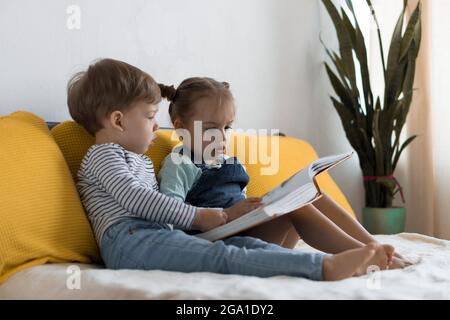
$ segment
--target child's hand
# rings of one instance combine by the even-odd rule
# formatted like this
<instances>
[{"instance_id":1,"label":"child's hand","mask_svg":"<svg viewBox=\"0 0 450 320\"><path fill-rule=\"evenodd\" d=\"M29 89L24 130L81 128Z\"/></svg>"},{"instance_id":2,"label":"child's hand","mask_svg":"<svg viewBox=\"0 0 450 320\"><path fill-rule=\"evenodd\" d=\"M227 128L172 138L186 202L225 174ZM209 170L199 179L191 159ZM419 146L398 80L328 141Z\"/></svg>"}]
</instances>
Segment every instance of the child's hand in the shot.
<instances>
[{"instance_id":1,"label":"child's hand","mask_svg":"<svg viewBox=\"0 0 450 320\"><path fill-rule=\"evenodd\" d=\"M224 209L228 216L227 222L229 222L240 217L241 216L261 206L262 198L258 197L250 197L243 200L228 208Z\"/></svg>"},{"instance_id":2,"label":"child's hand","mask_svg":"<svg viewBox=\"0 0 450 320\"><path fill-rule=\"evenodd\" d=\"M220 209L206 208L197 208L197 209L194 221L192 225L192 229L197 230L204 232L224 224L227 222L227 213L226 213Z\"/></svg>"}]
</instances>

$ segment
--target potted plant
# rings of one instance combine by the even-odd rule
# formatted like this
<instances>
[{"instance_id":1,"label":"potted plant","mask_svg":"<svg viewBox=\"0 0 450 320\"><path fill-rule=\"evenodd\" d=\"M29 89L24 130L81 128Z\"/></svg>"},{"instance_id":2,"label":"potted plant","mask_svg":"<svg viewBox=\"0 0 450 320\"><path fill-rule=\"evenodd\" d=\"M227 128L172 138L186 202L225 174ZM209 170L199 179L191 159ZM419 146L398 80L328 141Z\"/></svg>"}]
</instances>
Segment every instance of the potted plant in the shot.
<instances>
[{"instance_id":1,"label":"potted plant","mask_svg":"<svg viewBox=\"0 0 450 320\"><path fill-rule=\"evenodd\" d=\"M404 207L393 207L393 198L400 191L404 203L403 193L400 185L393 175L403 150L418 136L413 135L401 143L400 138L412 100L416 60L419 52L421 37L421 7L419 3L407 22L405 16L407 5L406 0L392 36L386 65L378 20L370 0L366 1L377 27L382 66L384 75L384 98L374 97L370 81L365 40L360 28L351 0L346 0L349 14L341 7L340 13L330 0L322 0L333 23L337 34L339 45L339 54L324 47L334 66L334 70L325 62L326 71L337 97L331 97L332 102L340 118L348 140L357 153L363 174L365 193L365 207L363 211L363 225L372 233L377 234L381 233L390 234L404 231L406 211ZM361 86L356 85L359 77Z\"/></svg>"}]
</instances>

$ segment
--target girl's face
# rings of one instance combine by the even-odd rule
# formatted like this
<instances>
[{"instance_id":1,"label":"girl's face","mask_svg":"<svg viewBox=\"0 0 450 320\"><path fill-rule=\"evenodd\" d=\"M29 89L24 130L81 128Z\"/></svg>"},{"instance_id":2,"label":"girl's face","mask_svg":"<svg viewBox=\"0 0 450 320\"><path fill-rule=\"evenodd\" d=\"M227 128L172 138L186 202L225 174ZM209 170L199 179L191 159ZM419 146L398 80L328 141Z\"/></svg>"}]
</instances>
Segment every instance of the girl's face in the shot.
<instances>
[{"instance_id":1,"label":"girl's face","mask_svg":"<svg viewBox=\"0 0 450 320\"><path fill-rule=\"evenodd\" d=\"M189 137L183 137L183 144L192 151L198 158L207 161L219 157L225 153L227 145L229 133L235 117L235 105L231 99L223 102L219 106L216 100L211 98L202 98L195 103L191 115L187 121L175 120L174 125L175 129L186 129L189 133Z\"/></svg>"}]
</instances>

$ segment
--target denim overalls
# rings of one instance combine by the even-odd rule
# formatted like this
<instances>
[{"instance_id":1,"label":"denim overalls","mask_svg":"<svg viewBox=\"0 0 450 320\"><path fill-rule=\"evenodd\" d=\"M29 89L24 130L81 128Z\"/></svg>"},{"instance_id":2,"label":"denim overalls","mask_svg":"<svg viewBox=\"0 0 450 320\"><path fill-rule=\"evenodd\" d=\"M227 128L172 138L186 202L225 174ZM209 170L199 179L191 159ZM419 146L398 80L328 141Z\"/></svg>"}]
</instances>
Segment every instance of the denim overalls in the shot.
<instances>
[{"instance_id":1,"label":"denim overalls","mask_svg":"<svg viewBox=\"0 0 450 320\"><path fill-rule=\"evenodd\" d=\"M228 159L222 164L217 167L210 167L203 160L201 164L195 164L193 153L190 156L193 163L202 170L202 174L194 184L187 194L185 201L193 206L213 208L214 207L227 208L246 198L242 190L248 185L249 177L245 170L236 157L232 157ZM183 154L183 149L181 149L179 154Z\"/></svg>"}]
</instances>

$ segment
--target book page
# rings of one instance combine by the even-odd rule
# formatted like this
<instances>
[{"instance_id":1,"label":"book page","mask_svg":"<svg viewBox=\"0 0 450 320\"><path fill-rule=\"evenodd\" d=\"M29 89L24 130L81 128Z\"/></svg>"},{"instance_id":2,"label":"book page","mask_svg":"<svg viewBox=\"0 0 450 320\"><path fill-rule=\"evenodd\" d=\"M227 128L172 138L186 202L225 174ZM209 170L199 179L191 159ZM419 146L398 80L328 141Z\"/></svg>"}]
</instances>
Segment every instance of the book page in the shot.
<instances>
[{"instance_id":1,"label":"book page","mask_svg":"<svg viewBox=\"0 0 450 320\"><path fill-rule=\"evenodd\" d=\"M277 200L266 206L265 210L268 215L276 215L288 213L299 208L301 206L315 198L319 193L315 186L313 182L309 182L304 185L299 187L294 191L278 200Z\"/></svg>"},{"instance_id":2,"label":"book page","mask_svg":"<svg viewBox=\"0 0 450 320\"><path fill-rule=\"evenodd\" d=\"M196 234L196 236L212 241L226 237L271 219L276 216L282 215L293 211L312 201L316 198L320 197L320 192L313 179L315 176L331 168L352 156L354 152L321 158L315 161L289 178L262 197L262 206L224 225L203 233Z\"/></svg>"},{"instance_id":3,"label":"book page","mask_svg":"<svg viewBox=\"0 0 450 320\"><path fill-rule=\"evenodd\" d=\"M293 211L316 199L320 194L313 183L307 183L281 199L274 201L269 205L265 205L250 212L245 215L226 224L209 231L195 235L197 236L212 241L224 238L270 220L276 217Z\"/></svg>"},{"instance_id":4,"label":"book page","mask_svg":"<svg viewBox=\"0 0 450 320\"><path fill-rule=\"evenodd\" d=\"M263 204L268 205L277 201L286 196L297 189L301 186L311 182L311 179L308 172L308 166L292 176L277 187L271 191L265 194L262 199Z\"/></svg>"},{"instance_id":5,"label":"book page","mask_svg":"<svg viewBox=\"0 0 450 320\"><path fill-rule=\"evenodd\" d=\"M329 156L318 159L309 165L308 168L309 176L312 178L320 173L329 169L349 158L354 154L354 151L338 155Z\"/></svg>"},{"instance_id":6,"label":"book page","mask_svg":"<svg viewBox=\"0 0 450 320\"><path fill-rule=\"evenodd\" d=\"M263 196L263 204L270 204L278 200L292 192L301 186L311 181L313 177L343 161L350 157L355 152L350 152L348 153L319 158L286 180L278 186L271 191L267 193Z\"/></svg>"}]
</instances>

